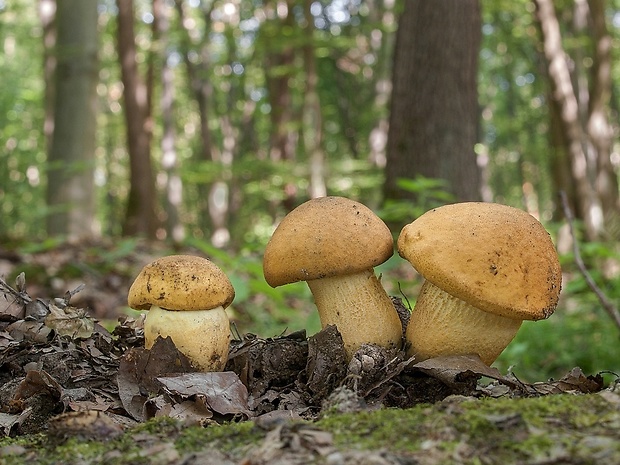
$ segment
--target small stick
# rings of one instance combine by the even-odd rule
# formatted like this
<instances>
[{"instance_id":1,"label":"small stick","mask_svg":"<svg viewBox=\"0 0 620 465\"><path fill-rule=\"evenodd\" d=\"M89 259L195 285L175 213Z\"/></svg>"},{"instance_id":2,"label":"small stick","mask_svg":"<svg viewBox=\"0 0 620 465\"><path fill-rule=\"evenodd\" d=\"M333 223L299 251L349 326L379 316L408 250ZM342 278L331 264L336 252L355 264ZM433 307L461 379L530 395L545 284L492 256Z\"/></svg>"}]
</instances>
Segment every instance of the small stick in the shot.
<instances>
[{"instance_id":1,"label":"small stick","mask_svg":"<svg viewBox=\"0 0 620 465\"><path fill-rule=\"evenodd\" d=\"M597 285L587 269L580 254L579 248L573 225L574 217L572 212L568 204L568 200L565 192L561 190L560 195L562 206L569 228L573 241L574 260L580 272L584 278L588 286L594 293L603 307L618 329L620 329L620 312L616 306L612 303Z\"/></svg>"}]
</instances>

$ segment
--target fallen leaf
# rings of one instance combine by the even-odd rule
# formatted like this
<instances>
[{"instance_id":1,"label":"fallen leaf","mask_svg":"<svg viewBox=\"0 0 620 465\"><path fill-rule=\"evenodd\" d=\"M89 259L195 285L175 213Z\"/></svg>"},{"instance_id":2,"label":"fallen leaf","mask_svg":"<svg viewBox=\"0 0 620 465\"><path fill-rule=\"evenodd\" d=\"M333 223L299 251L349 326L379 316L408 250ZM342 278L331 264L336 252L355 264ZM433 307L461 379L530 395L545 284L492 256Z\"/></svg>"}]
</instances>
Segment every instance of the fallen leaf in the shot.
<instances>
[{"instance_id":1,"label":"fallen leaf","mask_svg":"<svg viewBox=\"0 0 620 465\"><path fill-rule=\"evenodd\" d=\"M45 319L45 324L62 336L68 336L72 338L88 338L92 335L94 328L94 320L86 314L85 310L68 305L64 307L58 306L54 303L50 302L49 307L50 312Z\"/></svg>"},{"instance_id":2,"label":"fallen leaf","mask_svg":"<svg viewBox=\"0 0 620 465\"><path fill-rule=\"evenodd\" d=\"M109 440L123 433L124 427L101 411L93 410L86 411L72 412L61 414L50 419L48 423L48 431L50 435L56 438L66 440L66 439L75 438L93 440Z\"/></svg>"},{"instance_id":3,"label":"fallen leaf","mask_svg":"<svg viewBox=\"0 0 620 465\"><path fill-rule=\"evenodd\" d=\"M510 385L517 386L517 383L507 378L500 373L498 369L487 365L476 355L452 355L448 356L442 356L429 359L413 364L410 368L413 371L420 371L449 385L453 385L467 381L472 378L488 377Z\"/></svg>"},{"instance_id":4,"label":"fallen leaf","mask_svg":"<svg viewBox=\"0 0 620 465\"><path fill-rule=\"evenodd\" d=\"M39 371L33 370L27 373L25 378L19 385L12 400L22 400L27 399L35 395L47 394L57 400L61 398L63 389L61 385L48 373L42 370Z\"/></svg>"},{"instance_id":5,"label":"fallen leaf","mask_svg":"<svg viewBox=\"0 0 620 465\"><path fill-rule=\"evenodd\" d=\"M559 380L555 381L541 382L534 383L529 386L538 394L555 394L571 392L588 393L593 393L601 391L604 386L602 375L590 376L586 376L579 367L575 367Z\"/></svg>"},{"instance_id":6,"label":"fallen leaf","mask_svg":"<svg viewBox=\"0 0 620 465\"><path fill-rule=\"evenodd\" d=\"M189 373L172 376L158 377L157 380L172 394L186 397L195 396L204 396L207 406L212 410L222 415L241 414L251 416L248 404L248 391L235 372L212 372L210 373Z\"/></svg>"},{"instance_id":7,"label":"fallen leaf","mask_svg":"<svg viewBox=\"0 0 620 465\"><path fill-rule=\"evenodd\" d=\"M188 360L176 347L169 337L165 338L158 337L151 349L139 348L133 348L121 357L117 377L118 393L123 406L130 416L139 421L144 421L145 417L144 406L150 395L159 393L161 385L156 378L167 374L189 372L195 371Z\"/></svg>"},{"instance_id":8,"label":"fallen leaf","mask_svg":"<svg viewBox=\"0 0 620 465\"><path fill-rule=\"evenodd\" d=\"M14 427L18 427L22 423L30 416L32 412L32 408L28 407L18 414L14 414L4 413L0 412L0 429L4 436L10 436L11 431Z\"/></svg>"},{"instance_id":9,"label":"fallen leaf","mask_svg":"<svg viewBox=\"0 0 620 465\"><path fill-rule=\"evenodd\" d=\"M51 329L44 324L43 322L31 320L19 320L12 323L5 328L8 333L17 341L26 340L38 343L47 343L51 337Z\"/></svg>"}]
</instances>

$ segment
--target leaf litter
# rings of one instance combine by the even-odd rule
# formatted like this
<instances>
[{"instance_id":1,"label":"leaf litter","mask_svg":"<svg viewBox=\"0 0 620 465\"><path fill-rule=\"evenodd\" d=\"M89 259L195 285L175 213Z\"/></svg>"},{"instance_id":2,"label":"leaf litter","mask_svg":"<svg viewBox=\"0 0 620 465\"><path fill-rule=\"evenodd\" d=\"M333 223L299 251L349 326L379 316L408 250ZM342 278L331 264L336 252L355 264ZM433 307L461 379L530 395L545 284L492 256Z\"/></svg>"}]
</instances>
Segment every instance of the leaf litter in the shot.
<instances>
[{"instance_id":1,"label":"leaf litter","mask_svg":"<svg viewBox=\"0 0 620 465\"><path fill-rule=\"evenodd\" d=\"M347 361L341 336L333 325L309 337L302 331L265 339L249 333L232 340L228 365L222 373L198 373L170 339L159 338L150 350L144 349L143 320L121 317L112 334L88 315L88 310L70 305L79 288L51 301L30 298L25 289L25 276L19 275L14 288L0 279L0 436L14 436L42 432L59 441L72 437L101 440L113 439L127 429L155 417L170 417L186 424L207 425L250 420L267 432L264 441L244 464L279 463L307 463L309 457L332 455L335 451L332 435L300 420L315 421L326 412L348 413L390 407L405 409L421 403L434 403L453 398L512 397L531 397L563 393L594 393L604 389L601 375L587 376L577 367L560 379L530 384L485 365L477 356L447 356L417 362L400 351L364 344L351 360ZM378 453L373 463L398 463L384 454ZM231 463L224 457L211 463ZM192 454L199 464L200 454ZM182 463L193 463L191 456Z\"/></svg>"}]
</instances>

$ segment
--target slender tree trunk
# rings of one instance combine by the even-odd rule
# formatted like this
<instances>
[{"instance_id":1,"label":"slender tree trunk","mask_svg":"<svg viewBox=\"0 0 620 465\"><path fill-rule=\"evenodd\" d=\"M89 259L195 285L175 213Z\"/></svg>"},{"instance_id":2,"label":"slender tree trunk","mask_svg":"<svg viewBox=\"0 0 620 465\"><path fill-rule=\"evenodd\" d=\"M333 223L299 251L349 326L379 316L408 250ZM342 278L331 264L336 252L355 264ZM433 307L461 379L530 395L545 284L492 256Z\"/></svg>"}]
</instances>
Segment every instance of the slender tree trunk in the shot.
<instances>
[{"instance_id":1,"label":"slender tree trunk","mask_svg":"<svg viewBox=\"0 0 620 465\"><path fill-rule=\"evenodd\" d=\"M314 36L314 21L310 10L313 0L306 0L304 9L306 21L305 31L306 37L303 51L306 81L303 121L303 135L305 150L310 162L310 197L314 198L326 196L327 192L325 181L325 156L323 148L322 131L322 118L320 102L318 91L318 75L316 67L316 60L313 36Z\"/></svg>"},{"instance_id":2,"label":"slender tree trunk","mask_svg":"<svg viewBox=\"0 0 620 465\"><path fill-rule=\"evenodd\" d=\"M399 178L414 178L419 175L429 178L444 179L447 183L447 188L457 200L478 200L480 196L480 176L473 147L478 140L479 114L477 99L477 78L479 46L481 37L481 14L478 0L439 0L431 2L422 0L407 0L400 18L395 47L390 124L388 135L386 175L384 194L386 199L416 199L416 194L403 190L397 185Z\"/></svg>"},{"instance_id":3,"label":"slender tree trunk","mask_svg":"<svg viewBox=\"0 0 620 465\"><path fill-rule=\"evenodd\" d=\"M136 59L136 51L134 27L134 15L133 0L117 0L118 14L118 47L121 66L121 74L124 90L125 115L127 132L127 143L130 165L130 188L123 231L123 235L140 235L150 238L154 238L157 230L157 220L155 206L155 196L156 192L151 157L151 127L149 101L149 89L140 76Z\"/></svg>"},{"instance_id":4,"label":"slender tree trunk","mask_svg":"<svg viewBox=\"0 0 620 465\"><path fill-rule=\"evenodd\" d=\"M377 110L387 108L390 99L391 85L392 57L390 51L394 49L395 33L391 32L391 24L395 15L394 5L389 2L374 2L369 15L373 21L382 24L380 34L371 34L370 44L376 56L377 64L375 68L374 79L375 94L374 105ZM388 116L379 111L376 123L369 136L370 152L368 158L376 167L385 168L386 162L386 151L389 125Z\"/></svg>"},{"instance_id":5,"label":"slender tree trunk","mask_svg":"<svg viewBox=\"0 0 620 465\"><path fill-rule=\"evenodd\" d=\"M96 121L96 86L98 79L98 61L97 4L96 0L58 0L57 5L57 30L53 134L48 158L47 201L51 211L47 223L48 235L65 235L71 240L93 237L97 234L95 220L94 172Z\"/></svg>"},{"instance_id":6,"label":"slender tree trunk","mask_svg":"<svg viewBox=\"0 0 620 465\"><path fill-rule=\"evenodd\" d=\"M592 30L595 48L595 56L592 69L592 84L590 89L589 112L589 117L586 124L587 131L597 156L594 187L600 199L608 230L617 228L619 220L619 192L618 179L611 162L613 131L609 118L612 83L611 67L612 63L611 53L612 47L612 38L607 29L605 13L605 0L588 0L592 23Z\"/></svg>"},{"instance_id":7,"label":"slender tree trunk","mask_svg":"<svg viewBox=\"0 0 620 465\"><path fill-rule=\"evenodd\" d=\"M179 22L183 26L181 43L184 62L186 66L187 76L198 109L201 145L196 155L196 162L217 162L221 160L222 155L218 147L214 142L214 138L209 125L211 117L211 100L213 96L213 86L208 78L211 62L208 44L208 37L211 30L211 11L213 4L208 5L203 3L201 7L203 11L203 16L202 32L196 30L199 23L187 21L186 6L182 0L175 0L175 4L179 17ZM211 194L211 187L205 184L199 184L197 188L198 192L198 203L196 207L199 218L199 228L204 231L215 228L211 221L209 198ZM200 59L197 61L191 57L194 52L198 52ZM200 37L200 41L191 39L196 36Z\"/></svg>"},{"instance_id":8,"label":"slender tree trunk","mask_svg":"<svg viewBox=\"0 0 620 465\"><path fill-rule=\"evenodd\" d=\"M40 18L43 29L44 57L43 70L44 68L45 94L44 100L45 108L45 115L43 132L46 140L46 153L50 152L54 126L54 99L55 93L54 78L56 66L56 59L54 49L56 42L56 24L55 20L56 12L56 0L40 0L39 7Z\"/></svg>"},{"instance_id":9,"label":"slender tree trunk","mask_svg":"<svg viewBox=\"0 0 620 465\"><path fill-rule=\"evenodd\" d=\"M294 76L294 67L295 51L294 44L287 40L284 31L295 27L294 4L292 0L287 0L283 5L276 5L281 2L270 1L266 4L266 8L273 12L272 27L266 28L263 36L266 51L265 66L269 102L271 108L270 112L271 128L269 151L269 157L272 161L291 160L295 159L295 151L296 133L291 126L293 119L293 103L291 85L291 80Z\"/></svg>"},{"instance_id":10,"label":"slender tree trunk","mask_svg":"<svg viewBox=\"0 0 620 465\"><path fill-rule=\"evenodd\" d=\"M544 53L547 63L552 98L557 112L558 129L565 143L566 151L570 165L571 180L575 187L576 216L583 220L587 240L595 240L601 238L605 229L605 218L617 214L618 204L617 182L610 163L611 135L607 109L611 87L609 50L611 41L604 25L604 8L601 0L591 2L591 14L593 19L596 50L589 94L586 87L579 95L573 82L581 80L581 76L572 79L566 53L562 45L560 28L553 2L549 0L536 0L537 16L541 29ZM596 187L600 185L605 194L605 205Z\"/></svg>"},{"instance_id":11,"label":"slender tree trunk","mask_svg":"<svg viewBox=\"0 0 620 465\"><path fill-rule=\"evenodd\" d=\"M161 61L161 78L162 88L161 103L163 132L161 141L162 157L161 163L165 179L164 191L165 189L164 205L166 236L177 243L181 242L185 236L184 227L179 217L179 211L182 205L183 191L183 186L181 178L178 172L178 157L175 148L176 141L174 100L175 96L174 73L168 63L168 54L167 50L169 27L170 8L164 0L153 0L153 28L157 30L158 44L157 50Z\"/></svg>"}]
</instances>

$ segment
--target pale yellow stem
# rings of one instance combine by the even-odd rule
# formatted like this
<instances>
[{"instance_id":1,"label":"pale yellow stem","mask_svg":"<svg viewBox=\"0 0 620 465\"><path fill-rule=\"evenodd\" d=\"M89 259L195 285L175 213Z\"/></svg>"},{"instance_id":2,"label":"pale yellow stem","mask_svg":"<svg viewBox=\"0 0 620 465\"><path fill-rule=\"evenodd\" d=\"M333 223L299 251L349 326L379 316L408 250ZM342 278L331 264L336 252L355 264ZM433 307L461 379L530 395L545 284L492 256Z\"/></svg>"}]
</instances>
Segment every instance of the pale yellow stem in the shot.
<instances>
[{"instance_id":1,"label":"pale yellow stem","mask_svg":"<svg viewBox=\"0 0 620 465\"><path fill-rule=\"evenodd\" d=\"M484 363L491 365L513 339L521 325L522 320L511 319L480 310L445 292L428 281L424 281L407 328L406 337L411 344L409 354L415 356L418 361L443 355L455 355L478 354Z\"/></svg>"},{"instance_id":2,"label":"pale yellow stem","mask_svg":"<svg viewBox=\"0 0 620 465\"><path fill-rule=\"evenodd\" d=\"M353 274L312 280L307 282L313 294L323 328L329 325L335 325L338 329L342 336L349 360L364 342L389 348L399 346L402 339L402 328L400 320L391 300L374 274L373 269Z\"/></svg>"}]
</instances>

